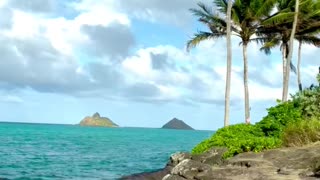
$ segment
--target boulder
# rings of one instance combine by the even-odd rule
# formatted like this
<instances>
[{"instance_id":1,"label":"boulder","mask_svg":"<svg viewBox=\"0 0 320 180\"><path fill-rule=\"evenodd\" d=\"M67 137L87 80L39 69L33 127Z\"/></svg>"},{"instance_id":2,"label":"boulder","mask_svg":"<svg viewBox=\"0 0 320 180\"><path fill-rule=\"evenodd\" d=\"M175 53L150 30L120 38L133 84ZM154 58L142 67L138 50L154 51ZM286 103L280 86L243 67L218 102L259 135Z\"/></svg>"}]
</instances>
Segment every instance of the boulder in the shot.
<instances>
[{"instance_id":1,"label":"boulder","mask_svg":"<svg viewBox=\"0 0 320 180\"><path fill-rule=\"evenodd\" d=\"M170 161L168 163L169 166L175 166L181 162L186 159L191 159L191 154L189 153L183 152L179 152L177 153L176 153L170 156Z\"/></svg>"},{"instance_id":2,"label":"boulder","mask_svg":"<svg viewBox=\"0 0 320 180\"><path fill-rule=\"evenodd\" d=\"M193 160L189 159L185 159L177 165L171 170L171 174L174 175L178 175L186 179L210 179L210 178L212 175L212 169L210 165L205 164L198 161Z\"/></svg>"}]
</instances>

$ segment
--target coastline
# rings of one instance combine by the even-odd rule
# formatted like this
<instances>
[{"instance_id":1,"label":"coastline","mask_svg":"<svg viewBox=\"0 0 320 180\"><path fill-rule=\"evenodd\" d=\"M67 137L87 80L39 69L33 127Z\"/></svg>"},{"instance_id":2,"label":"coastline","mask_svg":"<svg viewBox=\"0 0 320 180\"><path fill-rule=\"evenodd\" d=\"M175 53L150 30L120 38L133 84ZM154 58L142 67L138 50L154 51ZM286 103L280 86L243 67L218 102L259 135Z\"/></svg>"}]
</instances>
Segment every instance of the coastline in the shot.
<instances>
[{"instance_id":1,"label":"coastline","mask_svg":"<svg viewBox=\"0 0 320 180\"><path fill-rule=\"evenodd\" d=\"M121 177L119 180L159 180L161 179L168 174L169 174L173 167L171 166L166 166L165 168L152 171L153 172L146 172L138 173Z\"/></svg>"},{"instance_id":2,"label":"coastline","mask_svg":"<svg viewBox=\"0 0 320 180\"><path fill-rule=\"evenodd\" d=\"M231 158L227 159L222 158L224 152L226 152L226 148L214 148L207 152L199 155L192 155L189 153L185 153L179 152L172 155L171 156L165 168L154 171L129 175L119 178L122 180L188 180L196 179L203 180L212 180L217 179L221 180L240 179L246 179L250 180L257 179L298 179L315 180L320 178L320 142L300 147L280 148L271 150L267 150L259 153L248 152L239 154Z\"/></svg>"}]
</instances>

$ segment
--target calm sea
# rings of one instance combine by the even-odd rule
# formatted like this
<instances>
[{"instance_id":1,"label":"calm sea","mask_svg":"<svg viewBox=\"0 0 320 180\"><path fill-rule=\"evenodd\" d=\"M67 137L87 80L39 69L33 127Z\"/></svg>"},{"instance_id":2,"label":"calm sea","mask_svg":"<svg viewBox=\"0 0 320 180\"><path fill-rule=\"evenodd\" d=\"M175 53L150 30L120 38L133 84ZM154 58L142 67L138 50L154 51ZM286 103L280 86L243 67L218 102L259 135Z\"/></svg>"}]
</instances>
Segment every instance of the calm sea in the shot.
<instances>
[{"instance_id":1,"label":"calm sea","mask_svg":"<svg viewBox=\"0 0 320 180\"><path fill-rule=\"evenodd\" d=\"M0 123L0 178L17 179L103 179L109 180L116 179L124 175L155 170L164 167L170 155L175 152L180 151L190 151L196 144L212 135L213 131L193 131L138 128L104 128L84 127L67 125L27 124L23 123Z\"/></svg>"}]
</instances>

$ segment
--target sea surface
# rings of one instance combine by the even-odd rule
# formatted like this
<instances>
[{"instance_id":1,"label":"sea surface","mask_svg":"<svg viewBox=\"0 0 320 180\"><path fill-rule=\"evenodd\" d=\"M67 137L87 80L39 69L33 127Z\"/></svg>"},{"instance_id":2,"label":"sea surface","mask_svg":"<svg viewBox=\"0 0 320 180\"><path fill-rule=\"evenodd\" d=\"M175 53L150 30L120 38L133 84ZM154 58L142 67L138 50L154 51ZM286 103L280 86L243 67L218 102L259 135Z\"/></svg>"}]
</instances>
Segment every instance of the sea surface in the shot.
<instances>
[{"instance_id":1,"label":"sea surface","mask_svg":"<svg viewBox=\"0 0 320 180\"><path fill-rule=\"evenodd\" d=\"M0 123L0 178L17 179L86 179L102 179L111 180L119 178L124 175L155 170L164 167L172 153L179 151L190 151L198 143L212 135L212 131L167 130L163 129L139 128L113 128L83 127L72 125L26 124L28 123Z\"/></svg>"}]
</instances>

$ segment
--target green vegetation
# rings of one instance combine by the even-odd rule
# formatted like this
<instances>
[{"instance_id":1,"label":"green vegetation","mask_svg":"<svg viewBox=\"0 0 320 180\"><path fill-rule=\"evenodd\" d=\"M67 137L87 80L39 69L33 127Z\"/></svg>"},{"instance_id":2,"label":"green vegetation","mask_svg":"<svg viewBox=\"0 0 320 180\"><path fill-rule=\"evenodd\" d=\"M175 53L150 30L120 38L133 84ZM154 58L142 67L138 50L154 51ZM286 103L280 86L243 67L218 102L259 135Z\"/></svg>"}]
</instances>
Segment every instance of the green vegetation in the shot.
<instances>
[{"instance_id":1,"label":"green vegetation","mask_svg":"<svg viewBox=\"0 0 320 180\"><path fill-rule=\"evenodd\" d=\"M259 122L254 125L246 124L239 124L226 127L220 129L210 138L197 145L192 151L193 154L199 154L205 152L213 147L227 147L228 151L224 154L224 158L227 158L243 152L258 152L269 149L277 148L283 146L300 146L320 141L320 87L316 85L315 87L306 89L292 96L292 100L286 102L280 103L277 105L268 109L268 114Z\"/></svg>"},{"instance_id":2,"label":"green vegetation","mask_svg":"<svg viewBox=\"0 0 320 180\"><path fill-rule=\"evenodd\" d=\"M300 109L302 114L303 114L303 118L307 118L306 119L314 117L320 117L320 107L319 109L320 103L320 87L316 86L316 87L309 88L297 93L297 94L293 96L293 101L298 105Z\"/></svg>"},{"instance_id":3,"label":"green vegetation","mask_svg":"<svg viewBox=\"0 0 320 180\"><path fill-rule=\"evenodd\" d=\"M279 138L284 128L290 123L296 122L300 120L301 120L302 115L298 103L292 101L288 101L288 102L281 103L275 106L268 109L268 115L264 117L261 121L256 124L263 132L266 136Z\"/></svg>"},{"instance_id":4,"label":"green vegetation","mask_svg":"<svg viewBox=\"0 0 320 180\"><path fill-rule=\"evenodd\" d=\"M293 147L297 146L301 146L315 142L320 141L320 121L317 119L311 119L313 120L304 121L300 121L296 123L292 123L287 126L284 130L282 137L282 141L284 146Z\"/></svg>"},{"instance_id":5,"label":"green vegetation","mask_svg":"<svg viewBox=\"0 0 320 180\"><path fill-rule=\"evenodd\" d=\"M236 124L238 125L233 125L220 129L210 138L202 142L195 147L192 151L192 153L197 154L203 153L213 147L227 147L228 151L224 155L225 158L231 157L239 153L252 151L255 152L259 152L266 149L270 149L278 147L281 145L280 139L271 137L266 137L262 131L257 126L245 124Z\"/></svg>"}]
</instances>

